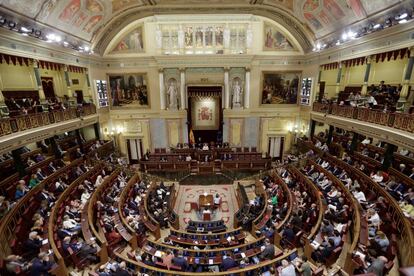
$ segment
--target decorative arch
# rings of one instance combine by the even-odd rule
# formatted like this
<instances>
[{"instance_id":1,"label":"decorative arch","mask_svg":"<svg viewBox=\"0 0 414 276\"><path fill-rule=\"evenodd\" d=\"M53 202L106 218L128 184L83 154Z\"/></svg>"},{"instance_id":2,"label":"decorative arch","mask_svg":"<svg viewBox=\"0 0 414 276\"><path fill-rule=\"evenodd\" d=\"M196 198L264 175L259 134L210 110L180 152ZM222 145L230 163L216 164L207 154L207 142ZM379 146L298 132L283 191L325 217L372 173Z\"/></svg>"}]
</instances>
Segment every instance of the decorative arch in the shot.
<instances>
[{"instance_id":1,"label":"decorative arch","mask_svg":"<svg viewBox=\"0 0 414 276\"><path fill-rule=\"evenodd\" d=\"M155 15L174 14L233 14L236 9L238 14L247 14L260 15L278 23L290 33L297 41L303 52L308 52L314 47L313 43L314 37L311 31L305 28L304 25L288 12L283 10L268 6L260 6L242 5L237 7L233 6L230 7L226 6L212 8L211 6L197 6L197 8L184 6L171 7L167 9L155 6L150 6L136 7L126 10L110 20L94 37L92 47L96 53L103 54L115 36L121 32L125 28L135 22L146 17Z\"/></svg>"}]
</instances>

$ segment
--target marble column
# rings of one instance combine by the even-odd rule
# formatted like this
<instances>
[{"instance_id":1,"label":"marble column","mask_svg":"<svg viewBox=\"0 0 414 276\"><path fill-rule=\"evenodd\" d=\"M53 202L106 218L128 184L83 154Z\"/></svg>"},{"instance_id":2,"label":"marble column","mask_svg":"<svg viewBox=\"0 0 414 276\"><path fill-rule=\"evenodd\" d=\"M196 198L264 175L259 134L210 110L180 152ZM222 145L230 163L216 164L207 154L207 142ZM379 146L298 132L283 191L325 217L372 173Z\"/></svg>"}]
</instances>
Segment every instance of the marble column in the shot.
<instances>
[{"instance_id":1,"label":"marble column","mask_svg":"<svg viewBox=\"0 0 414 276\"><path fill-rule=\"evenodd\" d=\"M339 95L340 90L340 86L342 71L342 62L340 62L339 64L338 73L337 71L336 87L335 94L336 92L336 97L340 96Z\"/></svg>"},{"instance_id":2,"label":"marble column","mask_svg":"<svg viewBox=\"0 0 414 276\"><path fill-rule=\"evenodd\" d=\"M33 59L31 64L32 64L35 76L36 82L38 87L39 95L39 99L41 100L45 100L46 97L45 96L43 88L41 81L40 72L38 66L38 61Z\"/></svg>"},{"instance_id":3,"label":"marble column","mask_svg":"<svg viewBox=\"0 0 414 276\"><path fill-rule=\"evenodd\" d=\"M159 68L159 81L160 99L160 108L161 110L165 110L166 108L166 101L164 87L164 75L162 67L160 70Z\"/></svg>"},{"instance_id":4,"label":"marble column","mask_svg":"<svg viewBox=\"0 0 414 276\"><path fill-rule=\"evenodd\" d=\"M246 68L245 77L245 83L244 100L244 108L249 108L249 104L250 90L250 68Z\"/></svg>"},{"instance_id":5,"label":"marble column","mask_svg":"<svg viewBox=\"0 0 414 276\"><path fill-rule=\"evenodd\" d=\"M364 81L361 91L361 96L365 96L367 95L367 91L369 78L371 68L371 64L372 58L373 57L369 56L368 55L366 63L367 61L367 63L365 72Z\"/></svg>"},{"instance_id":6,"label":"marble column","mask_svg":"<svg viewBox=\"0 0 414 276\"><path fill-rule=\"evenodd\" d=\"M224 68L224 84L225 88L224 90L225 106L224 106L227 110L230 106L230 97L229 80L229 68Z\"/></svg>"},{"instance_id":7,"label":"marble column","mask_svg":"<svg viewBox=\"0 0 414 276\"><path fill-rule=\"evenodd\" d=\"M180 109L185 109L187 106L187 100L185 88L185 81L186 83L185 76L185 68L180 68L180 99L181 103L180 105Z\"/></svg>"},{"instance_id":8,"label":"marble column","mask_svg":"<svg viewBox=\"0 0 414 276\"><path fill-rule=\"evenodd\" d=\"M409 91L409 89L411 77L413 71L414 63L414 47L410 47L410 55L408 58L408 62L405 69L405 73L402 87L397 105L398 108L402 110L408 111L409 108L412 103L414 98L413 95L414 93L410 93L408 100L407 98Z\"/></svg>"},{"instance_id":9,"label":"marble column","mask_svg":"<svg viewBox=\"0 0 414 276\"><path fill-rule=\"evenodd\" d=\"M71 88L71 83L68 70L68 66L64 65L63 69L64 73L64 77L67 88L68 97L70 98L74 97L73 96Z\"/></svg>"}]
</instances>

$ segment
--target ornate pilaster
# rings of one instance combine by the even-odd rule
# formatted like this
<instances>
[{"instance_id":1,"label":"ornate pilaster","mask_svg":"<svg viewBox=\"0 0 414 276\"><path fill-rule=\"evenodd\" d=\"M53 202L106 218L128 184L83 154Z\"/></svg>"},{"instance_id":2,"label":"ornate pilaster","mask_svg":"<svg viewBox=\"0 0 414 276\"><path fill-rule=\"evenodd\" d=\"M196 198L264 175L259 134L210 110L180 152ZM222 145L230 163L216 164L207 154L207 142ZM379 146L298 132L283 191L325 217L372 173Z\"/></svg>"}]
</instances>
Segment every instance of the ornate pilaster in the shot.
<instances>
[{"instance_id":1,"label":"ornate pilaster","mask_svg":"<svg viewBox=\"0 0 414 276\"><path fill-rule=\"evenodd\" d=\"M180 102L181 100L180 108L182 109L186 109L187 105L187 100L185 88L186 83L185 72L185 68L180 68Z\"/></svg>"},{"instance_id":2,"label":"ornate pilaster","mask_svg":"<svg viewBox=\"0 0 414 276\"><path fill-rule=\"evenodd\" d=\"M342 72L342 62L339 62L338 72L337 73L336 85L335 94L337 98L339 96L340 88L340 84Z\"/></svg>"},{"instance_id":3,"label":"ornate pilaster","mask_svg":"<svg viewBox=\"0 0 414 276\"><path fill-rule=\"evenodd\" d=\"M224 69L224 91L225 105L224 105L226 109L229 109L230 105L230 98L229 81L229 69L230 68L226 67Z\"/></svg>"},{"instance_id":4,"label":"ornate pilaster","mask_svg":"<svg viewBox=\"0 0 414 276\"><path fill-rule=\"evenodd\" d=\"M41 81L40 73L39 69L38 62L37 60L31 60L30 64L33 68L37 85L38 86L39 98L41 100L45 100L46 97L45 96L43 88Z\"/></svg>"},{"instance_id":5,"label":"ornate pilaster","mask_svg":"<svg viewBox=\"0 0 414 276\"><path fill-rule=\"evenodd\" d=\"M249 104L250 90L250 69L248 66L245 70L245 81L244 102L244 108L249 108Z\"/></svg>"},{"instance_id":6,"label":"ornate pilaster","mask_svg":"<svg viewBox=\"0 0 414 276\"><path fill-rule=\"evenodd\" d=\"M71 82L69 76L68 67L69 66L65 65L63 67L65 82L66 82L68 97L70 98L74 97L73 96L71 88Z\"/></svg>"},{"instance_id":7,"label":"ornate pilaster","mask_svg":"<svg viewBox=\"0 0 414 276\"><path fill-rule=\"evenodd\" d=\"M369 77L371 68L372 56L368 56L366 62L366 68L364 78L364 82L361 90L361 94L362 96L366 96L367 92Z\"/></svg>"},{"instance_id":8,"label":"ornate pilaster","mask_svg":"<svg viewBox=\"0 0 414 276\"><path fill-rule=\"evenodd\" d=\"M399 99L397 105L398 108L402 110L408 110L408 109L413 102L414 97L413 95L414 93L410 93L410 95L408 99L407 98L409 91L409 86L413 70L414 62L414 47L412 47L408 50L410 50L410 55L408 58L408 62L405 69L405 73L402 88L400 92Z\"/></svg>"},{"instance_id":9,"label":"ornate pilaster","mask_svg":"<svg viewBox=\"0 0 414 276\"><path fill-rule=\"evenodd\" d=\"M163 68L160 68L159 71L159 80L160 98L160 108L161 110L165 110L166 108L165 88L164 87L164 72Z\"/></svg>"}]
</instances>

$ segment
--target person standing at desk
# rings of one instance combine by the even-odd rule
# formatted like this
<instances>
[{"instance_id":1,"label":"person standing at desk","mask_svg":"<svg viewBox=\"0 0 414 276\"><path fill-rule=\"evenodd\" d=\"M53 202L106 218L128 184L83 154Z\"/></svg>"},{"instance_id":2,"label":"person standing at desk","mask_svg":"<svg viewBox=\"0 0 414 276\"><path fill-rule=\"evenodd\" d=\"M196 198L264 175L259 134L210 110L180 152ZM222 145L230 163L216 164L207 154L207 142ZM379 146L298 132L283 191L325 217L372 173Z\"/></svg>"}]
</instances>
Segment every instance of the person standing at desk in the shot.
<instances>
[{"instance_id":1,"label":"person standing at desk","mask_svg":"<svg viewBox=\"0 0 414 276\"><path fill-rule=\"evenodd\" d=\"M181 271L186 271L188 267L188 265L187 261L183 256L183 252L181 251L179 251L176 256L172 259L172 263L176 266L180 267L183 270Z\"/></svg>"},{"instance_id":2,"label":"person standing at desk","mask_svg":"<svg viewBox=\"0 0 414 276\"><path fill-rule=\"evenodd\" d=\"M221 198L219 194L217 192L214 198L214 205L217 209L219 207L221 202Z\"/></svg>"}]
</instances>

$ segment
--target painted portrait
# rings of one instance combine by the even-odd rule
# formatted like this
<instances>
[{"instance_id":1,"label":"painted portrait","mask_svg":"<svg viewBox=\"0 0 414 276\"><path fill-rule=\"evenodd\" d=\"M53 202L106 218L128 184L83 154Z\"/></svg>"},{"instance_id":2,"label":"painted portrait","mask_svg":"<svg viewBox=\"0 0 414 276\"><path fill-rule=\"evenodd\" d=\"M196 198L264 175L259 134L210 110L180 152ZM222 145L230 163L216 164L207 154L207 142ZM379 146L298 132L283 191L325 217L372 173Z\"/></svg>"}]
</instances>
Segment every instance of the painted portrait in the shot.
<instances>
[{"instance_id":1,"label":"painted portrait","mask_svg":"<svg viewBox=\"0 0 414 276\"><path fill-rule=\"evenodd\" d=\"M130 53L142 52L144 51L143 38L142 32L143 28L144 27L140 26L122 38L117 44L112 51L113 52L127 52L125 53L132 52Z\"/></svg>"},{"instance_id":2,"label":"painted portrait","mask_svg":"<svg viewBox=\"0 0 414 276\"><path fill-rule=\"evenodd\" d=\"M148 100L147 79L146 74L138 73L130 73L132 74L112 75L109 76L110 94L110 101L112 107L149 107Z\"/></svg>"},{"instance_id":3,"label":"painted portrait","mask_svg":"<svg viewBox=\"0 0 414 276\"><path fill-rule=\"evenodd\" d=\"M262 93L262 104L296 104L298 95L299 88L300 72L263 72Z\"/></svg>"},{"instance_id":4,"label":"painted portrait","mask_svg":"<svg viewBox=\"0 0 414 276\"><path fill-rule=\"evenodd\" d=\"M279 50L294 50L294 48L290 41L280 32L278 30L275 26L265 22L264 29L264 50L272 51Z\"/></svg>"},{"instance_id":5,"label":"painted portrait","mask_svg":"<svg viewBox=\"0 0 414 276\"><path fill-rule=\"evenodd\" d=\"M217 130L219 127L219 97L192 97L191 99L192 121L194 130Z\"/></svg>"}]
</instances>

